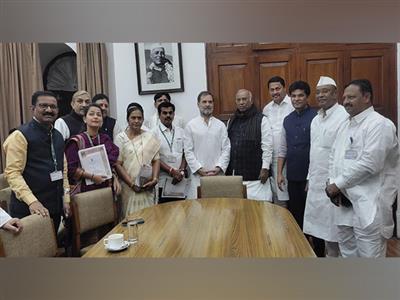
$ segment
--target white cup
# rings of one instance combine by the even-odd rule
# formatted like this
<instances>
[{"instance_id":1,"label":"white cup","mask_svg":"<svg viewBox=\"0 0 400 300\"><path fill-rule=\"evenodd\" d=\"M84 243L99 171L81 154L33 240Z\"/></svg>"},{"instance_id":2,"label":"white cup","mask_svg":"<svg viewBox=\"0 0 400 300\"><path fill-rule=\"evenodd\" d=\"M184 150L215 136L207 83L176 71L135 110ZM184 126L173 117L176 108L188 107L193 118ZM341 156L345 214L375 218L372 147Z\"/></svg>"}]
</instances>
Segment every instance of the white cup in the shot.
<instances>
[{"instance_id":1,"label":"white cup","mask_svg":"<svg viewBox=\"0 0 400 300\"><path fill-rule=\"evenodd\" d=\"M117 249L121 248L124 244L124 235L122 234L110 234L107 239L106 237L104 240L104 244L107 248L112 249Z\"/></svg>"}]
</instances>

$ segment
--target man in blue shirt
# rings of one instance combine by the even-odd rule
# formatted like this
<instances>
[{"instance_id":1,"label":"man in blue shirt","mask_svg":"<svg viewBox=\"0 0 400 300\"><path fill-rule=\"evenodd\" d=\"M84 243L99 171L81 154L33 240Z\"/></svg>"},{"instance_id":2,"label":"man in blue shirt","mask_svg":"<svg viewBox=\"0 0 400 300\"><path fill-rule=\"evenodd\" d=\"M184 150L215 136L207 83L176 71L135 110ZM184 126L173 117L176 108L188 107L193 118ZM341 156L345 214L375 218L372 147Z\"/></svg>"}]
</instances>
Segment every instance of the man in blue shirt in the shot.
<instances>
[{"instance_id":1,"label":"man in blue shirt","mask_svg":"<svg viewBox=\"0 0 400 300\"><path fill-rule=\"evenodd\" d=\"M303 221L307 191L307 178L309 163L310 141L310 127L312 119L316 116L317 112L308 105L308 98L310 94L310 88L309 84L303 81L294 81L289 88L289 94L291 98L292 104L295 110L284 118L278 162L278 187L282 190L285 181L282 172L284 164L287 163L287 175L289 199L288 204L288 208L301 228L303 227Z\"/></svg>"}]
</instances>

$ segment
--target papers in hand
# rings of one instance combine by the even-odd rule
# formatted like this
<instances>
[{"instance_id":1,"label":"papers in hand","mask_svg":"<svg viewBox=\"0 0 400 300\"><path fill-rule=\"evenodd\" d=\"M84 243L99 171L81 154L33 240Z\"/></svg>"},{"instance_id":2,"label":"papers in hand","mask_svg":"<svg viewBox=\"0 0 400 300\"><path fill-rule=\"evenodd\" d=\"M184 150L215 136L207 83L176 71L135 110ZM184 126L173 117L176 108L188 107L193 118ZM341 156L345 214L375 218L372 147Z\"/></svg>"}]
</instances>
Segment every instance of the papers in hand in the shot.
<instances>
[{"instance_id":1,"label":"papers in hand","mask_svg":"<svg viewBox=\"0 0 400 300\"><path fill-rule=\"evenodd\" d=\"M152 166L147 164L145 165L143 165L140 170L138 175L136 176L135 183L136 186L141 187L152 177Z\"/></svg>"},{"instance_id":2,"label":"papers in hand","mask_svg":"<svg viewBox=\"0 0 400 300\"><path fill-rule=\"evenodd\" d=\"M112 173L110 165L104 144L80 150L79 149L78 154L80 160L81 166L85 171L85 172L93 174L102 176L106 176L106 179L112 179ZM86 185L91 185L95 183L91 180L85 179Z\"/></svg>"},{"instance_id":3,"label":"papers in hand","mask_svg":"<svg viewBox=\"0 0 400 300\"><path fill-rule=\"evenodd\" d=\"M174 185L172 183L173 178L169 177L165 179L165 183L162 190L162 197L165 198L185 198L187 194L187 190L188 184L189 179L183 178L182 181Z\"/></svg>"}]
</instances>

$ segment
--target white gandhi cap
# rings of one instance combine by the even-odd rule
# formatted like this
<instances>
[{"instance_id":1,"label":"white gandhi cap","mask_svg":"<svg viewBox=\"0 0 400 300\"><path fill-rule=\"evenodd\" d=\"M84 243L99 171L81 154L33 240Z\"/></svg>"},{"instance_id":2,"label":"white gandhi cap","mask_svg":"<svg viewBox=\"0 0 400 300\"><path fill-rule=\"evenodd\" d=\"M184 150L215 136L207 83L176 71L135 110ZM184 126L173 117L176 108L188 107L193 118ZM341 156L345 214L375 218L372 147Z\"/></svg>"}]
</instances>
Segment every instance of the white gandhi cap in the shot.
<instances>
[{"instance_id":1,"label":"white gandhi cap","mask_svg":"<svg viewBox=\"0 0 400 300\"><path fill-rule=\"evenodd\" d=\"M162 44L163 43L152 43L149 48L151 50L158 48L164 48Z\"/></svg>"},{"instance_id":2,"label":"white gandhi cap","mask_svg":"<svg viewBox=\"0 0 400 300\"><path fill-rule=\"evenodd\" d=\"M336 87L336 83L335 82L332 78L325 76L320 76L319 82L317 83L317 87L327 85L332 85Z\"/></svg>"}]
</instances>

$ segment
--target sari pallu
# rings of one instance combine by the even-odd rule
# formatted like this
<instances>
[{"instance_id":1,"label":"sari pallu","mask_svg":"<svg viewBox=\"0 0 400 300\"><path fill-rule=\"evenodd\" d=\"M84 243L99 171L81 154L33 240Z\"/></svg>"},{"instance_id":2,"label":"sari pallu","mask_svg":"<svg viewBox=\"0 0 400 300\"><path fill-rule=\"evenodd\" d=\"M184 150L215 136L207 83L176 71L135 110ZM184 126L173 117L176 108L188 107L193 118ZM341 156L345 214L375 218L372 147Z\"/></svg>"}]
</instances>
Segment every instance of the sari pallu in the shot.
<instances>
[{"instance_id":1,"label":"sari pallu","mask_svg":"<svg viewBox=\"0 0 400 300\"><path fill-rule=\"evenodd\" d=\"M135 180L143 164L147 164L152 165L153 160L159 160L160 158L159 152L160 144L157 138L150 132L143 132L138 136L134 137L131 141L125 131L117 135L115 139L115 143L120 149L120 153L118 159L124 168L133 180ZM155 193L153 188L151 191L144 191L137 193L124 182L121 183L122 189L122 215L126 216L138 210L151 206L155 204Z\"/></svg>"}]
</instances>

